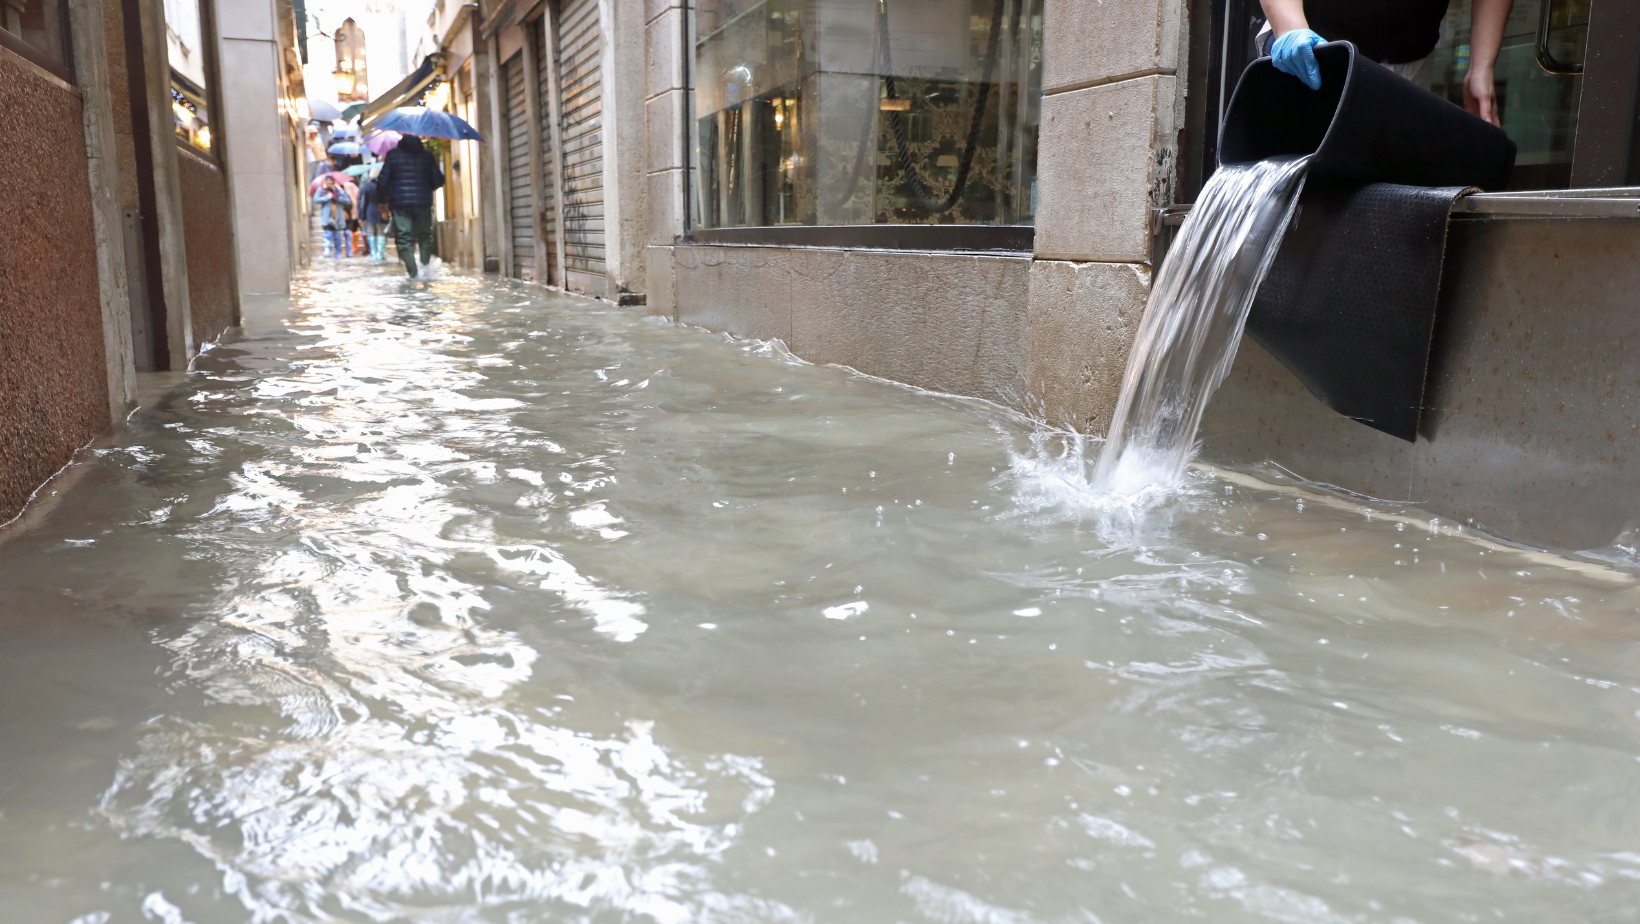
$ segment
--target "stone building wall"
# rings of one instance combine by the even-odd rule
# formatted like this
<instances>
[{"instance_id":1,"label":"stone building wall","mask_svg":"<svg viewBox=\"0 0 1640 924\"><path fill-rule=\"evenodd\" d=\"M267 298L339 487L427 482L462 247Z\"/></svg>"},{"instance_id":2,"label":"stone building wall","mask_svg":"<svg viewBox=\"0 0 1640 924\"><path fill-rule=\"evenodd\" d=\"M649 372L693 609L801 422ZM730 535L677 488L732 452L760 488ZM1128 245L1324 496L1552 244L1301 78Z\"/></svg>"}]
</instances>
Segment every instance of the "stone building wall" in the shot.
<instances>
[{"instance_id":1,"label":"stone building wall","mask_svg":"<svg viewBox=\"0 0 1640 924\"><path fill-rule=\"evenodd\" d=\"M109 401L97 250L90 197L85 193L89 169L80 96L14 55L0 53L0 131L10 140L6 169L0 172L0 227L0 523L18 514L32 492L109 424Z\"/></svg>"},{"instance_id":2,"label":"stone building wall","mask_svg":"<svg viewBox=\"0 0 1640 924\"><path fill-rule=\"evenodd\" d=\"M181 183L191 326L195 345L204 345L217 339L227 328L237 325L237 297L234 272L233 219L226 178L220 167L178 145L178 161ZM286 265L286 253L268 255L282 267Z\"/></svg>"}]
</instances>

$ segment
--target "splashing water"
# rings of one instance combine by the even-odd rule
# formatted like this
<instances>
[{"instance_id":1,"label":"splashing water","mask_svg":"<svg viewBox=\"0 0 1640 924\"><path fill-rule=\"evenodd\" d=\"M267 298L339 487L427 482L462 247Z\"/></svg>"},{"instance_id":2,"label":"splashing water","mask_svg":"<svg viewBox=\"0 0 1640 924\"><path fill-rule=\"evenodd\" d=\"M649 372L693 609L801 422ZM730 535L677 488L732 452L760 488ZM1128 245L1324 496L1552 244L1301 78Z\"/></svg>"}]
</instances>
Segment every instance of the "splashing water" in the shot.
<instances>
[{"instance_id":1,"label":"splashing water","mask_svg":"<svg viewBox=\"0 0 1640 924\"><path fill-rule=\"evenodd\" d=\"M1309 158L1275 158L1250 164L1222 165L1209 180L1161 267L1126 367L1117 406L1093 481L1102 492L1131 495L1152 487L1175 487L1194 451L1196 432L1208 399L1230 370L1253 298L1273 260L1302 189Z\"/></svg>"}]
</instances>

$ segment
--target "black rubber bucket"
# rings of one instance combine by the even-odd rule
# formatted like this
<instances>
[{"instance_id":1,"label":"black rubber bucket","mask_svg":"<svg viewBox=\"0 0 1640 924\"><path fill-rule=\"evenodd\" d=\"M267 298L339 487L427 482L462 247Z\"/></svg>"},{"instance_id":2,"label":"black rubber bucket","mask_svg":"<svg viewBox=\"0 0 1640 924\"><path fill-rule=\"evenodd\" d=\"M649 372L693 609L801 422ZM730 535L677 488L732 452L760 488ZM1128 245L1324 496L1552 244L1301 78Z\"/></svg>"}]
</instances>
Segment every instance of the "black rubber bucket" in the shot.
<instances>
[{"instance_id":1,"label":"black rubber bucket","mask_svg":"<svg viewBox=\"0 0 1640 924\"><path fill-rule=\"evenodd\" d=\"M1334 42L1315 48L1323 86L1315 92L1262 57L1241 76L1227 113L1220 144L1221 163L1235 164L1282 156L1313 156L1298 215L1254 300L1245 332L1280 361L1319 399L1339 413L1400 439L1414 441L1420 427L1451 202L1475 189L1500 190L1508 184L1516 147L1502 130L1360 56L1349 42Z\"/></svg>"},{"instance_id":2,"label":"black rubber bucket","mask_svg":"<svg viewBox=\"0 0 1640 924\"><path fill-rule=\"evenodd\" d=\"M1313 155L1310 176L1365 183L1380 181L1415 186L1475 186L1493 192L1507 187L1517 147L1500 129L1365 58L1348 42L1331 42L1314 48L1322 76L1321 90L1311 90L1298 79L1277 70L1269 57L1251 63L1239 79L1225 118L1219 148L1220 163L1245 163L1278 156Z\"/></svg>"}]
</instances>

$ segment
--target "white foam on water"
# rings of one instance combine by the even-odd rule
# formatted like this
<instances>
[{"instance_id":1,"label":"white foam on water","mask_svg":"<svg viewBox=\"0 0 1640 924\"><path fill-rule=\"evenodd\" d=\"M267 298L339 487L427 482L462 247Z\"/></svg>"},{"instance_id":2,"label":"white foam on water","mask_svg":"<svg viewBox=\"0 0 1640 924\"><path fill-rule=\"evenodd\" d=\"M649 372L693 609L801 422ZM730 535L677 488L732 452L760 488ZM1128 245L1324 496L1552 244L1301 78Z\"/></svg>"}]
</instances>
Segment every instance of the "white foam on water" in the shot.
<instances>
[{"instance_id":1,"label":"white foam on water","mask_svg":"<svg viewBox=\"0 0 1640 924\"><path fill-rule=\"evenodd\" d=\"M1154 487L1175 488L1194 454L1197 429L1208 400L1230 369L1254 296L1276 254L1303 187L1309 158L1282 158L1221 167L1210 177L1159 271L1125 371L1119 400L1093 480L1100 493L1135 497Z\"/></svg>"}]
</instances>

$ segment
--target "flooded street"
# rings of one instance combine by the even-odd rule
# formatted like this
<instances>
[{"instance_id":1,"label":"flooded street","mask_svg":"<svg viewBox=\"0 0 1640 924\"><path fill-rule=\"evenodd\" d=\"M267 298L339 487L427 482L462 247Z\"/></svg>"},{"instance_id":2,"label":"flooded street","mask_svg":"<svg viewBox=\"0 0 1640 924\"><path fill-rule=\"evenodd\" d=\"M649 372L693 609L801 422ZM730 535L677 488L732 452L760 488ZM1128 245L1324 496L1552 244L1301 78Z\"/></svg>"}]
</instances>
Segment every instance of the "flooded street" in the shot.
<instances>
[{"instance_id":1,"label":"flooded street","mask_svg":"<svg viewBox=\"0 0 1640 924\"><path fill-rule=\"evenodd\" d=\"M532 287L459 276L424 285L354 263L302 275L294 298L246 305L246 327L146 398L127 430L89 450L0 541L0 924L160 922L651 922L1308 922L1640 921L1640 581L1616 567L1505 548L1400 509L1368 506L1237 473L1194 472L1185 492L1135 513L1092 494L1087 457L1004 410L797 362L775 344L744 343Z\"/></svg>"}]
</instances>

